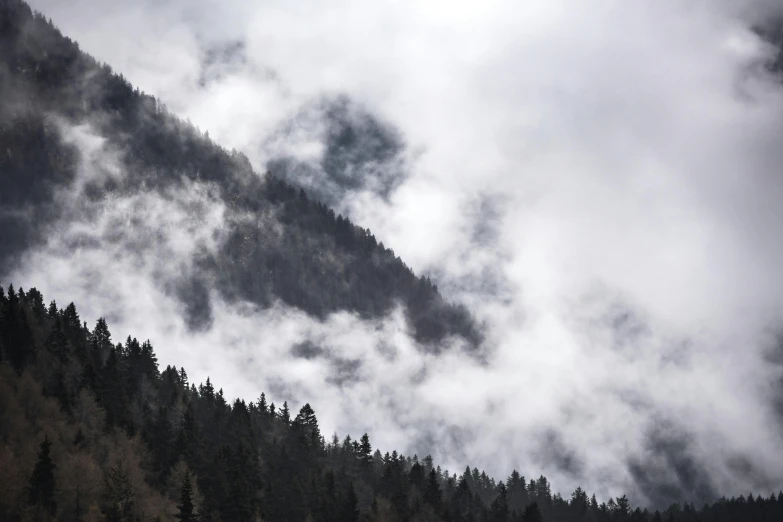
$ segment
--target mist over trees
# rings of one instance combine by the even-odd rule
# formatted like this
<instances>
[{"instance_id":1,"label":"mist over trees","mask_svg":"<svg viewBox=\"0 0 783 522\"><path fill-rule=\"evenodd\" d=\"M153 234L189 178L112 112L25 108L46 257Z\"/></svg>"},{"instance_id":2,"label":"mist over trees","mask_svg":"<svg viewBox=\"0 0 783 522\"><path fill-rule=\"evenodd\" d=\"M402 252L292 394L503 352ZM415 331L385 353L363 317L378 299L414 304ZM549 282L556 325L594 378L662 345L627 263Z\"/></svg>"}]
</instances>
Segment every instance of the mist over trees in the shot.
<instances>
[{"instance_id":1,"label":"mist over trees","mask_svg":"<svg viewBox=\"0 0 783 522\"><path fill-rule=\"evenodd\" d=\"M79 179L80 153L63 135L62 125L88 124L118 152L121 169L131 174L87 179L82 191L87 201L109 201L116 196L194 186L206 187L226 206L225 237L216 252L205 252L196 261L197 270L170 284L185 306L191 328L207 327L212 318L209 291L214 288L225 298L270 306L276 299L320 318L334 311L349 310L367 318L383 316L399 302L405 306L412 331L418 340L433 347L449 336L460 336L473 348L481 344L481 330L464 307L447 303L429 278L416 276L394 252L378 241L370 231L357 226L318 201L311 200L305 192L271 175L257 175L242 152L224 150L210 140L207 134L170 114L158 100L137 90L123 77L79 50L78 44L61 35L54 25L19 0L3 0L0 9L0 165L4 174L0 179L0 239L5 247L0 252L0 273L6 272L27 248L43 240L48 227L68 219L74 204L56 196Z\"/></svg>"},{"instance_id":2,"label":"mist over trees","mask_svg":"<svg viewBox=\"0 0 783 522\"><path fill-rule=\"evenodd\" d=\"M168 366L160 372L152 343L129 336L122 342L113 338L109 324L101 317L90 329L72 302L63 308L53 301L47 305L38 289L0 288L0 506L0 519L11 521L42 520L77 521L302 521L484 521L488 522L545 521L774 521L783 517L783 493L766 497L751 494L700 506L674 504L656 511L634 507L625 495L603 501L579 487L567 497L556 492L545 476L527 478L515 470L503 481L470 466L458 473L442 469L430 456L404 455L374 448L368 433L357 437L322 434L315 410L307 403L294 409L286 402L278 409L262 391L253 402L225 397L217 382L190 383L185 367Z\"/></svg>"},{"instance_id":3,"label":"mist over trees","mask_svg":"<svg viewBox=\"0 0 783 522\"><path fill-rule=\"evenodd\" d=\"M370 434L337 436L323 433L308 397L276 405L263 392L252 402L224 396L219 382L190 383L185 366L160 368L151 340L115 339L104 317L90 327L72 304L47 303L39 291L0 287L0 520L121 521L425 521L482 522L589 521L594 522L783 520L783 494L717 499L708 504L635 507L626 495L602 500L580 488L564 496L544 476L526 477L515 469L504 479L470 467L455 472L443 469L431 458L374 448ZM169 284L180 300L192 330L208 328L212 319L210 291L218 291L225 300L248 301L266 308L278 300L320 318L345 309L365 318L381 317L401 302L415 339L435 349L447 338L462 338L471 348L481 346L482 330L464 307L446 302L430 278L419 277L373 235L290 183L301 166L278 164L287 180L255 173L244 154L219 147L201 130L169 113L165 106L89 56L44 17L19 0L0 0L0 274L6 273L56 226L79 212L91 213L90 204L130 194L205 187L226 207L225 234L215 251L204 251L194 262L196 270ZM86 123L116 151L124 176L84 177L82 155L65 130ZM332 161L320 169L342 173L346 163L371 161L343 153L342 145L361 139L347 122L344 106L336 105L333 113ZM368 119L364 125L378 150L386 150L393 165L400 145ZM62 194L82 182L78 208ZM362 187L363 179L337 179L339 186ZM393 178L379 189L390 190Z\"/></svg>"}]
</instances>

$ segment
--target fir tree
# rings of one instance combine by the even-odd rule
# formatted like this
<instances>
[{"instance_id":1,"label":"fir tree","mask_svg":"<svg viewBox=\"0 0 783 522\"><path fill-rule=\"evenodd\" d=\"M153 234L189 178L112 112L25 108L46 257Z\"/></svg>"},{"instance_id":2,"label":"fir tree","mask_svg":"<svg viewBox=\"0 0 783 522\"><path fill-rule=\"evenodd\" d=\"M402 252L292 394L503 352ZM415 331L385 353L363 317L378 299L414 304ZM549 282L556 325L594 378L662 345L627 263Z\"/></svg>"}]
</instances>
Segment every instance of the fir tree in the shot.
<instances>
[{"instance_id":1,"label":"fir tree","mask_svg":"<svg viewBox=\"0 0 783 522\"><path fill-rule=\"evenodd\" d=\"M307 402L300 410L293 423L294 428L300 430L309 444L315 447L320 446L321 434L317 419L315 413L309 404ZM285 402L284 404L284 412L287 408Z\"/></svg>"},{"instance_id":2,"label":"fir tree","mask_svg":"<svg viewBox=\"0 0 783 522\"><path fill-rule=\"evenodd\" d=\"M93 360L96 369L100 369L110 354L114 349L111 339L111 335L109 331L108 326L104 318L99 318L92 333L91 344L91 348Z\"/></svg>"},{"instance_id":3,"label":"fir tree","mask_svg":"<svg viewBox=\"0 0 783 522\"><path fill-rule=\"evenodd\" d=\"M197 519L194 514L193 493L190 470L186 469L185 474L180 492L180 498L177 506L179 512L174 516L182 522L193 522Z\"/></svg>"},{"instance_id":4,"label":"fir tree","mask_svg":"<svg viewBox=\"0 0 783 522\"><path fill-rule=\"evenodd\" d=\"M490 520L494 522L506 522L508 515L508 510L507 491L502 481L498 488L498 493L490 507Z\"/></svg>"},{"instance_id":5,"label":"fir tree","mask_svg":"<svg viewBox=\"0 0 783 522\"><path fill-rule=\"evenodd\" d=\"M353 482L351 482L348 489L342 504L340 520L344 522L358 522L360 514L358 507L358 501Z\"/></svg>"},{"instance_id":6,"label":"fir tree","mask_svg":"<svg viewBox=\"0 0 783 522\"><path fill-rule=\"evenodd\" d=\"M104 512L106 516L107 522L134 522L138 519L137 514L136 497L131 482L128 470L123 460L120 459L109 471L105 484L104 496L105 498L105 507Z\"/></svg>"},{"instance_id":7,"label":"fir tree","mask_svg":"<svg viewBox=\"0 0 783 522\"><path fill-rule=\"evenodd\" d=\"M436 509L439 508L441 501L441 497L440 486L438 478L437 471L434 469L429 473L425 487L424 494L424 502L432 506Z\"/></svg>"},{"instance_id":8,"label":"fir tree","mask_svg":"<svg viewBox=\"0 0 783 522\"><path fill-rule=\"evenodd\" d=\"M62 327L61 320L56 317L54 324L54 326L46 342L46 349L62 364L68 361L68 342Z\"/></svg>"},{"instance_id":9,"label":"fir tree","mask_svg":"<svg viewBox=\"0 0 783 522\"><path fill-rule=\"evenodd\" d=\"M522 518L522 522L541 522L543 521L541 513L538 504L535 502L526 507L523 513Z\"/></svg>"},{"instance_id":10,"label":"fir tree","mask_svg":"<svg viewBox=\"0 0 783 522\"><path fill-rule=\"evenodd\" d=\"M359 448L359 457L362 469L366 472L372 469L373 456L372 458L372 447L370 443L369 437L366 432L360 439Z\"/></svg>"},{"instance_id":11,"label":"fir tree","mask_svg":"<svg viewBox=\"0 0 783 522\"><path fill-rule=\"evenodd\" d=\"M36 507L36 511L42 509L53 515L56 511L57 505L55 499L55 482L54 473L55 465L51 458L51 443L46 435L45 440L41 442L37 461L30 479L28 489L28 503Z\"/></svg>"},{"instance_id":12,"label":"fir tree","mask_svg":"<svg viewBox=\"0 0 783 522\"><path fill-rule=\"evenodd\" d=\"M47 310L47 316L51 319L53 319L58 316L58 310L56 302L52 300L49 305L48 309Z\"/></svg>"},{"instance_id":13,"label":"fir tree","mask_svg":"<svg viewBox=\"0 0 783 522\"><path fill-rule=\"evenodd\" d=\"M283 407L280 411L279 413L279 417L285 425L289 425L291 421L289 407L288 409L287 401L284 401Z\"/></svg>"}]
</instances>

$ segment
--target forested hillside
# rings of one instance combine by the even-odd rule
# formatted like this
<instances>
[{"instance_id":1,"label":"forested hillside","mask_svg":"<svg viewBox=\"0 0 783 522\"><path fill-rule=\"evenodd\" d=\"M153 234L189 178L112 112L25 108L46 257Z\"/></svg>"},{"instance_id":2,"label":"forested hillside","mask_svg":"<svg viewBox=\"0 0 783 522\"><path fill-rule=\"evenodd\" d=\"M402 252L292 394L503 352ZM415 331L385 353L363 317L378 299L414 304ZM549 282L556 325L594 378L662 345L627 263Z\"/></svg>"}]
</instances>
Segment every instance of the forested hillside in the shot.
<instances>
[{"instance_id":1,"label":"forested hillside","mask_svg":"<svg viewBox=\"0 0 783 522\"><path fill-rule=\"evenodd\" d=\"M365 317L377 317L389 312L398 301L405 305L412 329L419 341L432 344L452 335L462 336L472 347L481 343L479 330L465 308L446 303L428 277L418 277L368 230L360 228L295 187L269 175L257 175L243 154L222 149L195 127L172 116L158 100L133 88L128 80L79 50L78 44L61 35L54 25L19 0L0 0L0 12L0 184L0 274L7 273L25 250L43 239L47 228L68 221L75 212L91 213L90 202L111 202L113 198L185 187L209 190L228 209L218 250L199 253L195 270L176 281L165 281L186 305L189 325L195 329L206 327L211 319L209 292L214 287L223 298L270 306L276 298L318 317L340 310L354 311ZM123 175L87 179L78 205L57 193L77 183L81 158L78 150L63 136L66 126L89 124L117 153Z\"/></svg>"},{"instance_id":2,"label":"forested hillside","mask_svg":"<svg viewBox=\"0 0 783 522\"><path fill-rule=\"evenodd\" d=\"M783 519L783 493L766 498L750 495L700 507L674 505L661 512L633 508L625 495L602 503L580 488L565 498L556 492L544 476L528 480L513 470L506 480L496 480L474 468L457 474L442 469L428 457L406 456L373 447L369 436L337 438L322 433L315 413L309 405L274 405L262 392L254 403L225 397L217 382L190 383L185 369L168 366L160 372L152 342L129 337L124 342L116 343L104 318L89 329L72 303L62 309L54 301L46 305L40 291L9 288L0 292L0 520L123 521L162 520L240 522L258 520L270 522L424 521L481 522L587 521L604 522L639 521L777 521Z\"/></svg>"},{"instance_id":3,"label":"forested hillside","mask_svg":"<svg viewBox=\"0 0 783 522\"><path fill-rule=\"evenodd\" d=\"M49 302L27 281L12 281L29 289L12 286L5 276L30 260L32 253L72 223L75 232L66 248L109 251L108 260L163 252L152 248L172 225L154 222L174 206L157 213L118 213L104 230L88 230L119 202L149 194L167 202L179 193L195 194L221 210L217 233L204 224L208 241L195 243L187 264L161 259L171 270L149 270L154 282L177 299L193 340L209 332L213 318L211 299L269 309L281 303L320 319L344 310L366 319L384 317L401 304L412 336L426 349L436 352L447 346L467 346L480 356L484 332L465 307L445 301L430 278L418 276L370 231L350 222L296 184L297 178L313 183L318 174L286 157L270 164L282 177L254 171L246 155L220 147L205 132L171 114L159 100L134 88L130 81L83 52L48 19L20 0L0 0L0 277L7 286L0 288L0 521L119 522L261 522L711 522L783 520L783 493L712 499L709 505L633 506L627 496L596 498L589 483L568 494L531 470L509 470L508 477L492 477L467 463L465 470L445 470L430 456L406 455L372 444L381 433L325 434L307 396L280 404L260 390L254 399L224 396L220 382L190 382L184 362L160 368L149 332L134 332L141 337L114 338L106 318L81 317L75 304ZM397 182L395 176L369 181L348 176L352 163L371 165L381 156L392 167L399 159L400 141L368 118L363 129L353 129L339 104L322 109L333 111L327 146L332 154L320 167L338 185L356 189L375 184L385 198ZM763 33L772 44L783 46L783 25ZM369 141L369 158L349 149L360 138ZM198 229L205 212L195 211L185 218ZM783 70L783 51L767 65L776 72ZM83 137L92 144L101 161L90 158ZM183 208L199 206L198 198L186 199Z\"/></svg>"}]
</instances>

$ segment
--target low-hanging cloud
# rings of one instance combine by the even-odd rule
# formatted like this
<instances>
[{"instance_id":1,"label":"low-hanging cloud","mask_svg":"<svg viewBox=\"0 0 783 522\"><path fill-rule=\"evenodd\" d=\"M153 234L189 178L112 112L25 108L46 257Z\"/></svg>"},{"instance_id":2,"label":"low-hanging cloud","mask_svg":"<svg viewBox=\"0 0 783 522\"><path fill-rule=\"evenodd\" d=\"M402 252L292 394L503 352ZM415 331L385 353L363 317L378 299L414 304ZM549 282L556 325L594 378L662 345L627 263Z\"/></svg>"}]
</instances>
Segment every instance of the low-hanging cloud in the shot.
<instances>
[{"instance_id":1,"label":"low-hanging cloud","mask_svg":"<svg viewBox=\"0 0 783 522\"><path fill-rule=\"evenodd\" d=\"M656 503L779 489L782 482L780 403L782 366L774 362L781 317L783 242L780 238L783 151L777 143L783 129L783 88L764 66L778 54L751 29L774 14L765 2L567 2L413 3L344 1L337 4L214 2L59 3L42 0L33 3L85 48L204 129L219 143L244 151L259 171L276 156L317 163L328 142L318 131L276 145L273 136L325 97L345 96L399 132L405 175L383 193L358 185L339 201L351 219L370 229L418 272L432 273L447 296L464 302L488 325L486 361L478 361L455 349L436 356L416 349L399 310L373 322L340 312L319 321L279 304L265 310L238 302L225 303L207 280L195 291L211 295L211 328L193 333L175 295L190 290L158 284L169 271L194 270L191 259L220 242L222 209L204 186L183 187L179 192L126 195L97 213L97 227L76 219L28 255L12 280L38 287L51 297L75 300L85 317L107 316L115 334L150 336L165 363L183 364L197 381L209 375L230 394L249 398L270 389L274 400L310 401L328 430L368 432L380 448L429 453L454 472L474 464L501 478L515 466L528 476L545 473L562 492L580 484L604 497L627 491L636 501ZM117 233L130 215L156 240L128 255L135 234ZM87 158L91 141L83 133L79 148ZM310 131L329 122L316 116ZM158 218L172 226L150 229Z\"/></svg>"}]
</instances>

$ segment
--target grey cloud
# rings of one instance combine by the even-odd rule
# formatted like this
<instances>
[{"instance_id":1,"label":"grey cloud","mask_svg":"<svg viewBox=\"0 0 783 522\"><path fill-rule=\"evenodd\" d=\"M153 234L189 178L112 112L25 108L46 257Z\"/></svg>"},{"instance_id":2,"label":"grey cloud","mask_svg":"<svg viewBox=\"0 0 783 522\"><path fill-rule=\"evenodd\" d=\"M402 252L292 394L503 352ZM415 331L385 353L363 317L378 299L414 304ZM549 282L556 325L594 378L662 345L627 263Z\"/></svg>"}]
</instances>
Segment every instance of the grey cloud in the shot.
<instances>
[{"instance_id":1,"label":"grey cloud","mask_svg":"<svg viewBox=\"0 0 783 522\"><path fill-rule=\"evenodd\" d=\"M312 359L320 356L324 354L325 350L310 340L303 341L305 342L295 344L291 349L291 353L296 357L301 357L307 359Z\"/></svg>"},{"instance_id":2,"label":"grey cloud","mask_svg":"<svg viewBox=\"0 0 783 522\"><path fill-rule=\"evenodd\" d=\"M201 88L205 88L208 82L219 81L226 76L239 72L247 63L247 58L245 52L245 45L242 40L215 44L205 50L201 65L201 73L198 81Z\"/></svg>"},{"instance_id":3,"label":"grey cloud","mask_svg":"<svg viewBox=\"0 0 783 522\"><path fill-rule=\"evenodd\" d=\"M544 431L545 432L536 439L536 452L539 467L553 467L570 476L581 478L584 471L582 460L576 449L566 445L555 427Z\"/></svg>"},{"instance_id":4,"label":"grey cloud","mask_svg":"<svg viewBox=\"0 0 783 522\"><path fill-rule=\"evenodd\" d=\"M385 123L346 96L340 96L333 98L324 98L304 108L270 137L264 147L273 151L295 148L297 141L321 149L309 158L293 155L272 158L267 165L268 170L274 175L306 188L312 197L338 209L345 208L344 200L364 190L386 201L408 175L405 157L405 147L399 132L389 124Z\"/></svg>"},{"instance_id":5,"label":"grey cloud","mask_svg":"<svg viewBox=\"0 0 783 522\"><path fill-rule=\"evenodd\" d=\"M697 505L712 501L720 495L713 485L708 472L692 454L691 446L694 442L693 437L681 428L664 421L651 427L647 435L645 447L647 454L638 460L632 458L629 468L639 489L638 494L646 496L650 503L657 507L663 507L676 502L692 502Z\"/></svg>"}]
</instances>

